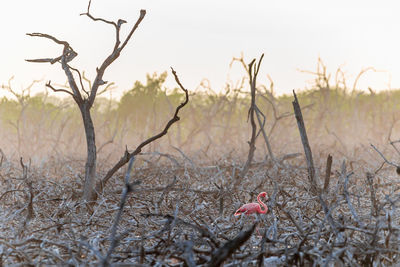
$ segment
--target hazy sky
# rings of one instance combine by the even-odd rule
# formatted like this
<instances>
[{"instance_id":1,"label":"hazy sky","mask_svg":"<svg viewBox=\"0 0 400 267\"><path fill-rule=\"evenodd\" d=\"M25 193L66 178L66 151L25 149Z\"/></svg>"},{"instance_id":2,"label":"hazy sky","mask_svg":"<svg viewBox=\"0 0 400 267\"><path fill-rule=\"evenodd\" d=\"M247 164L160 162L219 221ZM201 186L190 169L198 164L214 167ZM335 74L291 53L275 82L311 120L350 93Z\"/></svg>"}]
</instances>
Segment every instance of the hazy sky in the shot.
<instances>
[{"instance_id":1,"label":"hazy sky","mask_svg":"<svg viewBox=\"0 0 400 267\"><path fill-rule=\"evenodd\" d=\"M400 1L337 0L333 1L310 0L306 1L264 0L218 0L186 1L180 0L93 0L91 12L95 16L113 20L121 18L129 22L123 26L123 33L127 32L137 20L140 9L147 9L147 15L121 56L106 72L105 80L114 81L118 86L116 93L128 90L136 80L144 81L146 73L161 72L172 66L176 69L184 85L191 90L195 89L204 77L209 79L214 90L222 88L229 74L229 64L233 56L240 56L242 51L248 61L265 53L264 63L260 72L260 81L266 81L266 73L271 76L279 93L289 92L293 89L304 88L313 77L297 70L315 70L319 55L333 73L341 65L350 83L362 68L372 66L385 73L369 73L360 80L360 86L387 89L391 77L391 88L400 88ZM109 25L93 21L79 14L86 11L87 0L16 0L2 1L0 21L2 30L2 37L0 53L0 83L6 83L11 76L16 75L13 84L16 89L26 86L31 80L41 78L62 84L66 80L60 65L26 63L25 58L55 57L61 54L63 48L48 40L29 37L24 33L39 32L51 34L60 39L68 41L79 55L71 64L94 77L95 69L111 50L114 43L114 29ZM230 73L230 79L237 80L244 74L238 64ZM174 85L171 74L168 85Z\"/></svg>"}]
</instances>

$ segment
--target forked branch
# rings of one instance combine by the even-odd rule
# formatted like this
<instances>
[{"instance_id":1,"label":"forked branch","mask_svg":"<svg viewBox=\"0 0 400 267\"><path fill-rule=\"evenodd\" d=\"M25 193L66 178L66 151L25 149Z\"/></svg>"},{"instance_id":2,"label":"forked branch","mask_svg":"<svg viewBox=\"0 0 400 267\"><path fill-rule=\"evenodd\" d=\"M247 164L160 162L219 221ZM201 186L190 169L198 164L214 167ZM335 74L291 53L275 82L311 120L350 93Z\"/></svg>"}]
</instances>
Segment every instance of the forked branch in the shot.
<instances>
[{"instance_id":1,"label":"forked branch","mask_svg":"<svg viewBox=\"0 0 400 267\"><path fill-rule=\"evenodd\" d=\"M46 87L50 88L52 91L57 92L63 92L68 94L72 96L72 97L74 96L73 93L65 89L59 88L60 89L55 88L51 85L51 81L50 80L46 83Z\"/></svg>"},{"instance_id":2,"label":"forked branch","mask_svg":"<svg viewBox=\"0 0 400 267\"><path fill-rule=\"evenodd\" d=\"M400 166L386 159L386 158L383 154L383 153L378 150L373 144L370 144L373 149L379 154L386 163L394 167L399 168L400 168Z\"/></svg>"},{"instance_id":3,"label":"forked branch","mask_svg":"<svg viewBox=\"0 0 400 267\"><path fill-rule=\"evenodd\" d=\"M93 105L99 86L106 84L107 82L103 80L103 76L106 69L110 64L118 58L121 52L127 44L138 27L144 18L146 14L146 10L140 10L140 15L137 21L121 45L120 34L121 25L127 22L124 20L120 19L116 22L111 21L100 18L94 17L90 12L91 1L90 0L88 6L86 14L85 12L80 15L85 15L94 21L101 21L107 24L114 25L116 38L113 50L110 55L106 58L100 67L95 70L97 70L97 74L93 83L88 100L89 102L89 106Z\"/></svg>"},{"instance_id":4,"label":"forked branch","mask_svg":"<svg viewBox=\"0 0 400 267\"><path fill-rule=\"evenodd\" d=\"M81 106L84 102L84 100L81 94L74 77L72 71L78 72L81 88L88 96L87 100L89 109L93 104L99 87L108 83L102 79L107 67L119 57L122 50L127 44L143 19L146 14L146 10L141 10L139 18L121 45L120 34L120 29L122 24L127 21L120 19L116 22L109 21L101 18L97 18L90 14L90 9L91 1L89 1L87 12L80 14L87 16L94 21L101 21L105 23L113 25L115 27L116 39L113 50L109 56L104 60L100 67L96 68L97 73L93 83L89 91L85 90L82 81L82 76L78 70L71 67L67 64L74 59L78 55L72 48L68 42L60 40L48 34L40 33L27 33L28 36L45 38L51 40L56 43L64 46L63 52L61 56L54 58L27 59L28 62L41 63L49 63L53 64L57 62L60 62L65 73L68 79L68 81L73 92L73 97L77 104ZM53 87L47 86L54 91L55 91ZM55 90L59 92L64 90Z\"/></svg>"},{"instance_id":5,"label":"forked branch","mask_svg":"<svg viewBox=\"0 0 400 267\"><path fill-rule=\"evenodd\" d=\"M72 95L76 103L80 106L83 102L83 99L80 93L80 91L76 83L72 73L71 68L68 64L68 62L72 61L78 54L74 51L68 42L59 40L56 38L48 34L38 33L27 33L28 36L45 38L53 41L56 43L64 46L63 51L61 56L54 58L29 59L25 60L28 62L39 63L49 63L53 64L57 62L60 62L65 73L68 79L68 81L73 93ZM54 89L48 86L49 88Z\"/></svg>"}]
</instances>

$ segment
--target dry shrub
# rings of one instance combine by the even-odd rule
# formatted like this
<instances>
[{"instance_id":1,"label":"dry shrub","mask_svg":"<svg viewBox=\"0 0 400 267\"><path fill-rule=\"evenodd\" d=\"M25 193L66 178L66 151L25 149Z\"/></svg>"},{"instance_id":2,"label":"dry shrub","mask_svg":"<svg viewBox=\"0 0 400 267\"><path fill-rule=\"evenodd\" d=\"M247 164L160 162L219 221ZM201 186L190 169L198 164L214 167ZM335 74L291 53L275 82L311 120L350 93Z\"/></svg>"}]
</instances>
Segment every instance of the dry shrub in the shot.
<instances>
[{"instance_id":1,"label":"dry shrub","mask_svg":"<svg viewBox=\"0 0 400 267\"><path fill-rule=\"evenodd\" d=\"M270 160L262 137L257 139L255 158L247 174L239 182L235 180L243 165L247 153L250 130L246 121L249 98L239 86L226 93L214 94L199 93L192 96L192 103L181 115L182 120L165 139L154 144L140 155L135 164L131 181L142 181L133 190L127 199L117 231L118 244L110 258L112 264L133 263L138 265L237 265L262 266L313 265L393 265L399 262L399 195L398 178L393 167L383 163L383 159L368 145L372 141L389 160L399 155L388 144L388 139L396 139L398 130L396 104L399 98L397 91L373 94L347 93L339 89L305 91L298 94L314 156L318 189L324 186L326 159L329 153L334 157L328 190L319 197L310 191L305 158L301 156L302 148L289 96L275 97L268 91L258 91L257 98L258 105L266 117L266 128L276 160ZM78 133L82 131L82 125L66 115L77 116L76 112L58 102L38 117L41 124L27 118L37 113L25 111L20 122L21 153L15 152L18 137L12 127L7 126L6 108L2 105L2 124L1 143L3 150L0 171L1 226L0 249L2 265L33 265L48 264L93 265L104 259L110 245L111 226L120 206L120 197L124 186L123 171L117 172L93 207L82 205L79 199L83 181L84 161L83 140ZM99 163L101 176L123 150L126 144L136 144L144 137L160 129L170 115L162 110L155 112L150 104L148 114L159 119L152 125L119 114L118 104L105 101L105 105L95 108L94 119L98 133L98 147L105 143ZM268 213L257 218L261 238L255 233L252 218L233 218L234 211L244 203L254 201L260 191L269 192ZM26 174L19 162L19 155L23 155ZM168 104L165 94L161 103ZM50 117L50 110L58 111ZM180 95L173 95L178 102Z\"/></svg>"}]
</instances>

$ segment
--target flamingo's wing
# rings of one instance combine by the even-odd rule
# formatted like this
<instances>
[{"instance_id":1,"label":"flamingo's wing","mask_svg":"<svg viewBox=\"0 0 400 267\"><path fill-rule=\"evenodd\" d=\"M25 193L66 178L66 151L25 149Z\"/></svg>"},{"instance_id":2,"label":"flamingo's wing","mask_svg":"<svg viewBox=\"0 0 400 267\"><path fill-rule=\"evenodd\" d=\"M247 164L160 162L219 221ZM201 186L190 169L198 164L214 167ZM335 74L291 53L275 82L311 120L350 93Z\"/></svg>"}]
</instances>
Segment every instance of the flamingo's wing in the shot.
<instances>
[{"instance_id":1,"label":"flamingo's wing","mask_svg":"<svg viewBox=\"0 0 400 267\"><path fill-rule=\"evenodd\" d=\"M241 207L235 212L234 216L238 216L241 215L241 214L246 212L247 211L243 205L242 207Z\"/></svg>"},{"instance_id":2,"label":"flamingo's wing","mask_svg":"<svg viewBox=\"0 0 400 267\"><path fill-rule=\"evenodd\" d=\"M257 212L260 208L260 207L258 203L248 203L242 206L235 212L234 216L238 216L242 214L248 215Z\"/></svg>"}]
</instances>

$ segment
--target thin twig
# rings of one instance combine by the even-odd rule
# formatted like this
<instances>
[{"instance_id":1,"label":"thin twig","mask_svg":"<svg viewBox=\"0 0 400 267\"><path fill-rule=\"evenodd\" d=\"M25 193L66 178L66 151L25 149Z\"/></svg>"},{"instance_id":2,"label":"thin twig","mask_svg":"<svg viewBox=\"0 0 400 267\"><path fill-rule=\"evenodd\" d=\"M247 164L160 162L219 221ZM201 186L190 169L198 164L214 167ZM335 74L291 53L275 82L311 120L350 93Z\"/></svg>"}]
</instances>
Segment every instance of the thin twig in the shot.
<instances>
[{"instance_id":1,"label":"thin twig","mask_svg":"<svg viewBox=\"0 0 400 267\"><path fill-rule=\"evenodd\" d=\"M373 149L381 156L386 163L397 168L400 168L400 166L392 162L388 161L384 155L372 144L370 144Z\"/></svg>"},{"instance_id":2,"label":"thin twig","mask_svg":"<svg viewBox=\"0 0 400 267\"><path fill-rule=\"evenodd\" d=\"M134 161L135 161L135 157L132 157L129 162L128 168L126 172L125 179L125 186L123 191L122 194L119 206L119 209L117 213L113 224L111 230L110 238L111 242L110 246L104 259L102 260L101 265L104 266L108 266L110 257L111 257L113 250L117 247L118 243L118 238L117 240L116 234L117 228L122 216L123 210L129 193L133 191L134 186L140 184L140 181L135 181L135 182L131 184L130 181L130 176Z\"/></svg>"},{"instance_id":3,"label":"thin twig","mask_svg":"<svg viewBox=\"0 0 400 267\"><path fill-rule=\"evenodd\" d=\"M258 122L264 138L265 143L266 143L269 155L271 159L271 160L275 160L270 143L267 135L264 128L265 124L265 117L264 115L259 109L256 104L256 113ZM264 120L264 122L261 121L260 114L263 116Z\"/></svg>"},{"instance_id":4,"label":"thin twig","mask_svg":"<svg viewBox=\"0 0 400 267\"><path fill-rule=\"evenodd\" d=\"M344 161L343 160L341 174L342 178L344 178L344 194L350 211L354 219L360 227L364 227L363 223L360 220L358 215L353 206L349 195L348 188L348 184L350 176L354 173L352 172L348 174L346 172L346 166Z\"/></svg>"}]
</instances>

